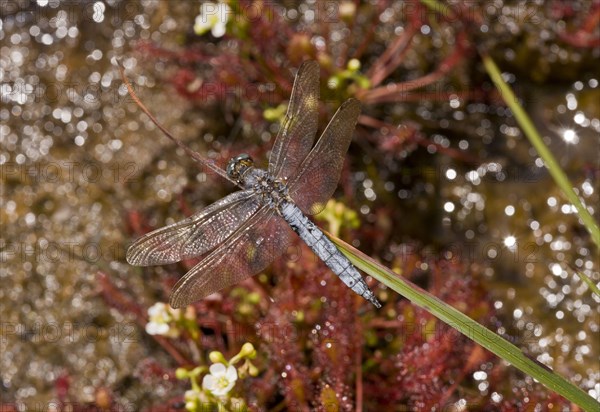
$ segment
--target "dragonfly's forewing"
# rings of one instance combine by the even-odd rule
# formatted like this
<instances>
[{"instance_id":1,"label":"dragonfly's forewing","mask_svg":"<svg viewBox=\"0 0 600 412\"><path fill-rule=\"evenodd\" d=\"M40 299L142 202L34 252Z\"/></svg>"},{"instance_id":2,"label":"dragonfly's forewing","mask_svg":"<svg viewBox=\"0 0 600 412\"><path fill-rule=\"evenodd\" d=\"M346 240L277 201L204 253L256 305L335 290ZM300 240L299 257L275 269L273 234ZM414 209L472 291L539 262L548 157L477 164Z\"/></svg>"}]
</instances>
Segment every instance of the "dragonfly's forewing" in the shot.
<instances>
[{"instance_id":1,"label":"dragonfly's forewing","mask_svg":"<svg viewBox=\"0 0 600 412\"><path fill-rule=\"evenodd\" d=\"M290 241L292 231L286 221L268 206L264 206L222 244L187 273L178 281L170 298L170 305L174 308L180 308L192 303L224 288L239 282L253 275L267 267L271 262L285 251Z\"/></svg>"},{"instance_id":2,"label":"dragonfly's forewing","mask_svg":"<svg viewBox=\"0 0 600 412\"><path fill-rule=\"evenodd\" d=\"M289 195L303 212L309 214L318 214L336 189L345 158L360 111L360 102L355 99L349 99L338 109L314 147L301 165L298 174L289 181Z\"/></svg>"},{"instance_id":3,"label":"dragonfly's forewing","mask_svg":"<svg viewBox=\"0 0 600 412\"><path fill-rule=\"evenodd\" d=\"M299 69L294 82L292 93L285 117L274 143L269 160L269 173L276 178L288 178L295 176L302 161L309 152L313 144L318 125L319 74L320 69L318 64L314 61L308 61L303 63Z\"/></svg>"},{"instance_id":4,"label":"dragonfly's forewing","mask_svg":"<svg viewBox=\"0 0 600 412\"><path fill-rule=\"evenodd\" d=\"M204 254L223 242L256 212L263 203L253 190L235 192L214 203L197 213L183 220L173 224L156 230L145 235L137 240L129 247L126 257L128 262L133 265L142 266L169 264Z\"/></svg>"}]
</instances>

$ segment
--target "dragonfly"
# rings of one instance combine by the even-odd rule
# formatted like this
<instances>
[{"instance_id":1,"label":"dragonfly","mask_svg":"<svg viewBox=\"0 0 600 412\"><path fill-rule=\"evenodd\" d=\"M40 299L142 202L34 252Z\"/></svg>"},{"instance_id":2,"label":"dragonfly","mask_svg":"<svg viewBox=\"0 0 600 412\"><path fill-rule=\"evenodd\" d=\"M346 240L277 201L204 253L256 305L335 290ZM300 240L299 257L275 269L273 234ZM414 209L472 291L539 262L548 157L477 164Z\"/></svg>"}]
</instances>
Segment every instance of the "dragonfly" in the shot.
<instances>
[{"instance_id":1,"label":"dragonfly","mask_svg":"<svg viewBox=\"0 0 600 412\"><path fill-rule=\"evenodd\" d=\"M299 68L295 78L287 111L272 147L267 170L255 167L252 157L244 153L231 159L224 170L213 164L211 169L241 188L187 218L149 233L136 240L127 250L126 259L129 264L137 266L163 265L203 256L174 286L169 303L174 308L181 308L252 276L268 267L270 263L285 252L292 241L295 232L314 252L350 289L377 307L381 305L359 272L351 263L308 217L320 212L336 189L343 165L361 109L359 101L352 98L342 103L313 147L318 125L319 82L320 67L315 61L306 61ZM201 159L196 152L184 147L195 159ZM183 143L170 136L167 131L155 122L172 139L182 147ZM133 90L121 72L132 95ZM140 107L155 121L145 107Z\"/></svg>"}]
</instances>

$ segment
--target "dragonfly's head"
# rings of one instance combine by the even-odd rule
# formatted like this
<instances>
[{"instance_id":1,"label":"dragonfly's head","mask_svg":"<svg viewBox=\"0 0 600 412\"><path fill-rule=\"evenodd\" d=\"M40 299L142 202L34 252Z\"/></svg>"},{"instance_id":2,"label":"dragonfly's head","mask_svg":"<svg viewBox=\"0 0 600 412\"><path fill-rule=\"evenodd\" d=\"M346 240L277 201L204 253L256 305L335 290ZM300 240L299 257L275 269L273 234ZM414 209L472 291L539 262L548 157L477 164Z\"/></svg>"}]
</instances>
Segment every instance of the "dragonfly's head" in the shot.
<instances>
[{"instance_id":1,"label":"dragonfly's head","mask_svg":"<svg viewBox=\"0 0 600 412\"><path fill-rule=\"evenodd\" d=\"M227 166L226 170L229 177L234 180L238 181L239 179L244 173L248 168L253 167L253 161L251 157L247 154L240 154L230 160Z\"/></svg>"}]
</instances>

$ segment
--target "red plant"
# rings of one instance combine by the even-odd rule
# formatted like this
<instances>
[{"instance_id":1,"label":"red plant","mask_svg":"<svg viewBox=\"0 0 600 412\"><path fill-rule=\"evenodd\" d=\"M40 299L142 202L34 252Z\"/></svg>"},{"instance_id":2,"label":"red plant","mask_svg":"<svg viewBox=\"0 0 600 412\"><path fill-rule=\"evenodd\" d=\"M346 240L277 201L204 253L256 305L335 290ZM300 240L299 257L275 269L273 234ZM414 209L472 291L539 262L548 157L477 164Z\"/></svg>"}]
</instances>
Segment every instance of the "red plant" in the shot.
<instances>
[{"instance_id":1,"label":"red plant","mask_svg":"<svg viewBox=\"0 0 600 412\"><path fill-rule=\"evenodd\" d=\"M297 244L298 257L278 260L268 272L279 275L253 277L231 291L196 304L197 324L203 334L197 353L190 349L190 336L183 336L174 342L154 338L174 359L174 365L162 365L169 377L175 365L190 365L195 356L201 362L212 349L233 355L239 342L251 341L258 350L261 375L243 383L244 400L252 407L279 410L387 410L400 405L417 410L445 409L462 400L485 410L525 409L526 402L507 400L515 392L511 383L521 379L476 344L407 301L383 290L387 302L383 310L374 312L336 279L305 247ZM415 42L429 15L420 2L395 22L404 29L388 42L381 42L374 23L391 4L391 0L365 4L352 2L362 12L340 17L338 23L354 31L344 42L330 41L330 26L319 20L308 26L291 23L274 11L272 3L260 2L265 11L248 25L241 19L234 24L226 39L206 41L198 36L190 36L181 50L173 51L149 42L138 44L138 49L152 60L160 58L177 69L168 79L182 96L199 105L224 104L236 99L237 109L256 131L265 127L262 109L275 107L288 99L292 83L286 69L296 68L303 59L317 59L325 76L339 80L339 88L321 90L326 99L341 100L353 94L366 106L359 120L363 134L379 155L397 159L420 146L434 149L459 161L475 163L477 157L467 152L435 143L413 122L399 128L394 123L394 116L382 108L424 102L433 105L446 103L452 94L462 101L499 104L502 99L482 82L473 81L469 89L443 93L422 91L429 86L450 80L469 64L480 41L470 24L484 24L484 12L479 8L466 13L467 2L450 5L450 15L436 15L438 22L455 35L437 62L429 62L419 75L409 77L403 65L416 46ZM430 291L483 324L496 323L491 303L483 285L477 281L478 273L467 273L462 261L428 261L418 252L405 259L396 250L390 260L408 277L427 284ZM146 322L144 311L126 294L117 290L107 277L101 275L102 295L110 305L135 315L141 326ZM393 223L361 230L356 233L373 255L384 255ZM594 47L590 36L596 32L598 11L596 4L580 30L559 37L579 47ZM563 398L547 394L538 384L519 389L519 397L536 406L569 405ZM132 212L130 227L135 231L146 230L140 215ZM371 215L384 221L389 212L385 205L378 205ZM365 62L364 75L351 70L351 58ZM476 371L486 371L485 385L473 378ZM150 377L154 368L143 368L139 372ZM351 194L350 179L346 179L345 194ZM259 3L240 1L240 7ZM499 401L491 395L495 392L502 395ZM182 201L182 211L191 212ZM228 105L225 117L234 110Z\"/></svg>"}]
</instances>

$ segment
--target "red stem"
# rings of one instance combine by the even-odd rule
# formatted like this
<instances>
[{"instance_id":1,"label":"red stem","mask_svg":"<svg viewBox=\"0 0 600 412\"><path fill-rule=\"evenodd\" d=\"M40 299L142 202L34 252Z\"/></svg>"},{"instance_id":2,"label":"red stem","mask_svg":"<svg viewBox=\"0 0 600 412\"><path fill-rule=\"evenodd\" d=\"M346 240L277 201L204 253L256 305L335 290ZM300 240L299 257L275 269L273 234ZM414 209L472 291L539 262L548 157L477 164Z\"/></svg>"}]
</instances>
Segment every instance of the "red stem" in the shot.
<instances>
[{"instance_id":1,"label":"red stem","mask_svg":"<svg viewBox=\"0 0 600 412\"><path fill-rule=\"evenodd\" d=\"M373 38L375 31L376 26L377 28L378 22L378 18L382 10L385 6L385 2L377 2L378 7L375 13L374 12L370 23L368 26L369 28L363 40L354 53L353 58L360 59L363 54L369 45L373 44Z\"/></svg>"},{"instance_id":2,"label":"red stem","mask_svg":"<svg viewBox=\"0 0 600 412\"><path fill-rule=\"evenodd\" d=\"M464 33L460 33L457 37L457 41L453 53L442 62L435 71L418 79L406 82L390 84L366 91L362 93L358 93L357 97L366 104L371 104L385 102L393 102L404 98L404 94L409 91L423 87L436 82L442 78L456 66L463 58L466 47L466 38Z\"/></svg>"},{"instance_id":3,"label":"red stem","mask_svg":"<svg viewBox=\"0 0 600 412\"><path fill-rule=\"evenodd\" d=\"M372 117L365 115L361 115L357 123L377 129L385 128L392 134L403 140L408 140L421 146L426 147L431 145L435 146L437 151L455 159L457 159L468 163L475 164L478 160L463 151L451 148L447 148L435 143L419 134L415 132L408 136L397 132L397 127L393 125Z\"/></svg>"},{"instance_id":4,"label":"red stem","mask_svg":"<svg viewBox=\"0 0 600 412\"><path fill-rule=\"evenodd\" d=\"M600 23L600 7L597 7L586 19L583 24L581 29L571 33L564 31L559 33L559 37L565 42L575 47L586 48L591 48L600 47L600 38L594 32L596 28Z\"/></svg>"},{"instance_id":5,"label":"red stem","mask_svg":"<svg viewBox=\"0 0 600 412\"><path fill-rule=\"evenodd\" d=\"M355 364L356 372L356 409L355 407L356 412L362 412L363 408L363 391L362 358L362 345L356 345L356 366ZM355 326L358 336L363 336L362 331L362 326L359 321L359 317L356 317Z\"/></svg>"},{"instance_id":6,"label":"red stem","mask_svg":"<svg viewBox=\"0 0 600 412\"><path fill-rule=\"evenodd\" d=\"M377 86L394 71L395 71L402 61L417 31L417 28L420 24L420 20L413 17L402 34L398 36L373 65L367 74L371 82L372 88ZM417 15L418 13L413 14Z\"/></svg>"}]
</instances>

